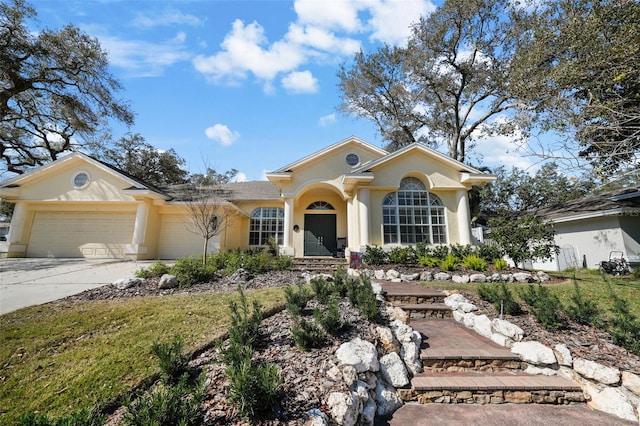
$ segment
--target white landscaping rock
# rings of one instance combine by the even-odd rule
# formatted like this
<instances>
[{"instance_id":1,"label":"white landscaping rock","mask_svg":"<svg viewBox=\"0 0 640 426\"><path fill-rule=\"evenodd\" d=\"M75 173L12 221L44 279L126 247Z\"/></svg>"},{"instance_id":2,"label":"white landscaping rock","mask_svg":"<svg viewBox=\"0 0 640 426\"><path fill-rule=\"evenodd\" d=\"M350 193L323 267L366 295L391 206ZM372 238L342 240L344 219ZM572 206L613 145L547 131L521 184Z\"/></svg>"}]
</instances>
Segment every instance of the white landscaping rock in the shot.
<instances>
[{"instance_id":1,"label":"white landscaping rock","mask_svg":"<svg viewBox=\"0 0 640 426\"><path fill-rule=\"evenodd\" d=\"M399 344L390 328L387 327L377 326L375 332L377 339L379 343L386 352L399 352L400 348L400 344Z\"/></svg>"},{"instance_id":2,"label":"white landscaping rock","mask_svg":"<svg viewBox=\"0 0 640 426\"><path fill-rule=\"evenodd\" d=\"M420 275L419 273L414 273L412 274L401 274L401 276L400 277L402 281L416 281L419 279Z\"/></svg>"},{"instance_id":3,"label":"white landscaping rock","mask_svg":"<svg viewBox=\"0 0 640 426\"><path fill-rule=\"evenodd\" d=\"M413 341L413 329L409 325L397 320L395 320L390 323L390 327L396 338L400 343L409 342Z\"/></svg>"},{"instance_id":4,"label":"white landscaping rock","mask_svg":"<svg viewBox=\"0 0 640 426\"><path fill-rule=\"evenodd\" d=\"M400 277L400 273L397 271L393 269L389 269L386 273L386 279L390 280L399 279Z\"/></svg>"},{"instance_id":5,"label":"white landscaping rock","mask_svg":"<svg viewBox=\"0 0 640 426\"><path fill-rule=\"evenodd\" d=\"M306 414L308 420L305 424L305 426L328 426L329 423L328 418L325 413L315 407L314 409L308 411Z\"/></svg>"},{"instance_id":6,"label":"white landscaping rock","mask_svg":"<svg viewBox=\"0 0 640 426\"><path fill-rule=\"evenodd\" d=\"M487 282L487 278L486 275L482 274L471 274L469 278L471 283L483 283Z\"/></svg>"},{"instance_id":7,"label":"white landscaping rock","mask_svg":"<svg viewBox=\"0 0 640 426\"><path fill-rule=\"evenodd\" d=\"M463 322L465 317L465 313L462 312L457 310L452 311L453 317L457 322Z\"/></svg>"},{"instance_id":8,"label":"white landscaping rock","mask_svg":"<svg viewBox=\"0 0 640 426\"><path fill-rule=\"evenodd\" d=\"M472 313L468 313L464 315L463 322L467 328L473 328L474 326L476 315Z\"/></svg>"},{"instance_id":9,"label":"white landscaping rock","mask_svg":"<svg viewBox=\"0 0 640 426\"><path fill-rule=\"evenodd\" d=\"M433 273L430 271L425 271L420 274L420 281L424 281L428 282L433 281Z\"/></svg>"},{"instance_id":10,"label":"white landscaping rock","mask_svg":"<svg viewBox=\"0 0 640 426\"><path fill-rule=\"evenodd\" d=\"M617 388L605 386L601 387L591 382L583 381L583 390L589 395L590 400L587 404L590 408L612 414L623 419L637 422L638 420L634 412L634 404Z\"/></svg>"},{"instance_id":11,"label":"white landscaping rock","mask_svg":"<svg viewBox=\"0 0 640 426\"><path fill-rule=\"evenodd\" d=\"M134 278L128 277L130 278L122 278L117 280L112 283L117 289L122 290L137 286L144 284L145 280L141 278Z\"/></svg>"},{"instance_id":12,"label":"white landscaping rock","mask_svg":"<svg viewBox=\"0 0 640 426\"><path fill-rule=\"evenodd\" d=\"M336 392L332 392L328 397L327 404L332 418L335 423L342 426L354 426L356 423L359 415L360 401L357 395L350 393L348 394Z\"/></svg>"},{"instance_id":13,"label":"white landscaping rock","mask_svg":"<svg viewBox=\"0 0 640 426\"><path fill-rule=\"evenodd\" d=\"M342 344L338 349L335 354L342 365L352 365L359 374L366 371L379 371L379 364L377 356L377 351L375 347L372 343L363 340L359 338L355 338L354 340Z\"/></svg>"},{"instance_id":14,"label":"white landscaping rock","mask_svg":"<svg viewBox=\"0 0 640 426\"><path fill-rule=\"evenodd\" d=\"M384 383L385 382L380 380L375 390L377 406L377 414L380 416L388 416L394 412L403 405L403 403L397 394L396 390L392 387Z\"/></svg>"},{"instance_id":15,"label":"white landscaping rock","mask_svg":"<svg viewBox=\"0 0 640 426\"><path fill-rule=\"evenodd\" d=\"M358 372L357 372L355 367L351 365L344 365L342 371L342 378L345 383L348 387L350 387L356 383L358 379Z\"/></svg>"},{"instance_id":16,"label":"white landscaping rock","mask_svg":"<svg viewBox=\"0 0 640 426\"><path fill-rule=\"evenodd\" d=\"M603 384L612 385L620 382L621 375L619 369L605 366L593 361L578 358L574 360L573 368L577 373L586 378L592 379Z\"/></svg>"},{"instance_id":17,"label":"white landscaping rock","mask_svg":"<svg viewBox=\"0 0 640 426\"><path fill-rule=\"evenodd\" d=\"M524 283L530 283L534 281L534 279L531 274L523 272L513 273L513 280L517 282Z\"/></svg>"},{"instance_id":18,"label":"white landscaping rock","mask_svg":"<svg viewBox=\"0 0 640 426\"><path fill-rule=\"evenodd\" d=\"M397 388L406 387L409 383L409 379L407 370L403 362L395 351L380 358L380 371L384 380Z\"/></svg>"},{"instance_id":19,"label":"white landscaping rock","mask_svg":"<svg viewBox=\"0 0 640 426\"><path fill-rule=\"evenodd\" d=\"M492 341L502 346L506 347L510 347L513 345L514 341L510 338L499 333L493 333L490 338Z\"/></svg>"},{"instance_id":20,"label":"white landscaping rock","mask_svg":"<svg viewBox=\"0 0 640 426\"><path fill-rule=\"evenodd\" d=\"M492 323L490 319L485 315L477 315L474 320L473 328L476 332L482 336L490 339L493 333L492 328Z\"/></svg>"},{"instance_id":21,"label":"white landscaping rock","mask_svg":"<svg viewBox=\"0 0 640 426\"><path fill-rule=\"evenodd\" d=\"M386 278L384 270L375 270L374 273L374 278L378 280L383 280Z\"/></svg>"},{"instance_id":22,"label":"white landscaping rock","mask_svg":"<svg viewBox=\"0 0 640 426\"><path fill-rule=\"evenodd\" d=\"M550 368L542 368L535 366L529 365L525 370L526 373L533 375L538 375L553 376L558 375L558 371Z\"/></svg>"},{"instance_id":23,"label":"white landscaping rock","mask_svg":"<svg viewBox=\"0 0 640 426\"><path fill-rule=\"evenodd\" d=\"M573 359L571 353L566 344L557 344L554 349L558 363L563 366L571 367L573 364Z\"/></svg>"},{"instance_id":24,"label":"white landscaping rock","mask_svg":"<svg viewBox=\"0 0 640 426\"><path fill-rule=\"evenodd\" d=\"M436 281L451 281L451 275L445 272L439 272L435 274L434 273L433 279Z\"/></svg>"},{"instance_id":25,"label":"white landscaping rock","mask_svg":"<svg viewBox=\"0 0 640 426\"><path fill-rule=\"evenodd\" d=\"M521 359L532 364L539 365L539 364L552 365L557 363L557 361L553 350L538 342L532 341L528 341L526 342L515 342L511 348L512 353L519 355Z\"/></svg>"},{"instance_id":26,"label":"white landscaping rock","mask_svg":"<svg viewBox=\"0 0 640 426\"><path fill-rule=\"evenodd\" d=\"M411 373L413 375L420 374L423 370L423 366L422 362L420 358L420 343L416 344L415 342L407 342L403 343L400 351L400 355L405 364L407 368Z\"/></svg>"},{"instance_id":27,"label":"white landscaping rock","mask_svg":"<svg viewBox=\"0 0 640 426\"><path fill-rule=\"evenodd\" d=\"M158 289L167 289L174 288L178 287L179 284L176 276L168 274L165 274L161 276L161 277L158 284Z\"/></svg>"},{"instance_id":28,"label":"white landscaping rock","mask_svg":"<svg viewBox=\"0 0 640 426\"><path fill-rule=\"evenodd\" d=\"M514 341L521 341L524 336L524 331L520 327L505 320L497 318L497 319L492 320L491 326L493 331L508 337Z\"/></svg>"},{"instance_id":29,"label":"white landscaping rock","mask_svg":"<svg viewBox=\"0 0 640 426\"><path fill-rule=\"evenodd\" d=\"M465 284L470 282L470 278L469 275L464 274L462 275L453 275L451 279L454 283L456 283Z\"/></svg>"},{"instance_id":30,"label":"white landscaping rock","mask_svg":"<svg viewBox=\"0 0 640 426\"><path fill-rule=\"evenodd\" d=\"M622 385L631 392L636 395L640 397L640 376L630 372L624 371L622 373Z\"/></svg>"}]
</instances>

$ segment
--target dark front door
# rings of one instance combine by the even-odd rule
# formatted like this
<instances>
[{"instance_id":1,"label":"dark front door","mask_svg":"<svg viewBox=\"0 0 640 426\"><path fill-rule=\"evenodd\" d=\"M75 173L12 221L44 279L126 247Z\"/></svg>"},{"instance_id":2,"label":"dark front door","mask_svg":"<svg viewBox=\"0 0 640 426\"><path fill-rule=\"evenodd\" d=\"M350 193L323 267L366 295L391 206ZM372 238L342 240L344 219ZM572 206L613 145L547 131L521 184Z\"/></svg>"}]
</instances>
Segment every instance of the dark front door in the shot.
<instances>
[{"instance_id":1,"label":"dark front door","mask_svg":"<svg viewBox=\"0 0 640 426\"><path fill-rule=\"evenodd\" d=\"M336 215L328 214L306 214L304 218L304 256L332 256L336 249Z\"/></svg>"}]
</instances>

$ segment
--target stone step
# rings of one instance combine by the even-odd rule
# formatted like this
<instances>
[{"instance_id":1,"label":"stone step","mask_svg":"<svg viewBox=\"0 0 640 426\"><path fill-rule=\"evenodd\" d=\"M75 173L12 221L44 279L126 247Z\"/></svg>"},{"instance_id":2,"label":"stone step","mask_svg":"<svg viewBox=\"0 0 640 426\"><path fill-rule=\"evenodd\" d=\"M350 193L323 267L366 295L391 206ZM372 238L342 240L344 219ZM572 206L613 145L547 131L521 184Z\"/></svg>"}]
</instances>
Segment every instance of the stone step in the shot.
<instances>
[{"instance_id":1,"label":"stone step","mask_svg":"<svg viewBox=\"0 0 640 426\"><path fill-rule=\"evenodd\" d=\"M453 312L448 306L443 303L424 303L414 304L394 303L394 305L402 309L407 313L410 323L414 320L434 318L439 319L452 318Z\"/></svg>"},{"instance_id":2,"label":"stone step","mask_svg":"<svg viewBox=\"0 0 640 426\"><path fill-rule=\"evenodd\" d=\"M559 376L532 375L522 372L431 372L415 375L411 382L412 388L399 391L400 397L405 401L415 401L422 404L431 403L476 403L480 404L495 403L517 403L560 404L581 403L585 402L585 397L579 385L569 380Z\"/></svg>"},{"instance_id":3,"label":"stone step","mask_svg":"<svg viewBox=\"0 0 640 426\"><path fill-rule=\"evenodd\" d=\"M321 257L315 258L300 258L294 259L294 263L293 270L303 271L318 272L332 273L336 271L341 267L345 270L348 267L347 260L343 258Z\"/></svg>"},{"instance_id":4,"label":"stone step","mask_svg":"<svg viewBox=\"0 0 640 426\"><path fill-rule=\"evenodd\" d=\"M407 283L403 282L397 283L381 280L373 280L373 282L381 285L384 295L388 301L409 304L434 303L442 303L446 297L445 293L441 291L428 288L415 284Z\"/></svg>"}]
</instances>

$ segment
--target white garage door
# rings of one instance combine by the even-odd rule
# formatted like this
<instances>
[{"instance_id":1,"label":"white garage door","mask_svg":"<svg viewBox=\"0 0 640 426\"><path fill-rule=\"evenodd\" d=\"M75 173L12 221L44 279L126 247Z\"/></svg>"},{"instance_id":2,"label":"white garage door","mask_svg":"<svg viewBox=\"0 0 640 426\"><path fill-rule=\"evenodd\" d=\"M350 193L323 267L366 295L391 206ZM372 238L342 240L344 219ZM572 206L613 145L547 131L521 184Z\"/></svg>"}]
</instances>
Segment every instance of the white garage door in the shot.
<instances>
[{"instance_id":1,"label":"white garage door","mask_svg":"<svg viewBox=\"0 0 640 426\"><path fill-rule=\"evenodd\" d=\"M27 251L27 257L59 257L114 258L123 258L125 245L131 244L135 220L135 214L127 213L94 213L48 212L36 212Z\"/></svg>"},{"instance_id":2,"label":"white garage door","mask_svg":"<svg viewBox=\"0 0 640 426\"><path fill-rule=\"evenodd\" d=\"M198 256L202 254L204 240L202 236L189 231L189 224L188 219L183 216L173 215L163 215L161 221L160 233L158 245L158 257L161 259L174 259L182 257ZM217 252L219 248L219 236L216 236L209 241L208 252L213 253Z\"/></svg>"}]
</instances>

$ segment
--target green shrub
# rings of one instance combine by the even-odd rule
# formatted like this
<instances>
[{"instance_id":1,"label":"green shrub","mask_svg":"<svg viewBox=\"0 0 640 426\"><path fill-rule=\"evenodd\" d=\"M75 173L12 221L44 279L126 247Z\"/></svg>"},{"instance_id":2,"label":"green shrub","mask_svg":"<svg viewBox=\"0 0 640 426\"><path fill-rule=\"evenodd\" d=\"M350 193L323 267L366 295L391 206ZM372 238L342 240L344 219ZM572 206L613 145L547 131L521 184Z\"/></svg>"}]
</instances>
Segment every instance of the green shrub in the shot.
<instances>
[{"instance_id":1,"label":"green shrub","mask_svg":"<svg viewBox=\"0 0 640 426\"><path fill-rule=\"evenodd\" d=\"M279 255L274 258L273 263L273 267L274 269L279 271L286 270L290 270L293 268L294 264L293 258L291 256L283 255Z\"/></svg>"},{"instance_id":2,"label":"green shrub","mask_svg":"<svg viewBox=\"0 0 640 426\"><path fill-rule=\"evenodd\" d=\"M389 263L389 259L388 255L382 247L376 246L371 246L367 245L365 251L363 255L363 263L370 265L380 265L384 264Z\"/></svg>"},{"instance_id":3,"label":"green shrub","mask_svg":"<svg viewBox=\"0 0 640 426\"><path fill-rule=\"evenodd\" d=\"M140 396L134 402L130 398L125 401L126 412L123 417L124 424L132 426L167 425L175 425L194 426L201 425L204 419L202 406L205 396L204 380L199 380L195 386L189 386L184 378L176 385L161 385L152 392L148 392Z\"/></svg>"},{"instance_id":4,"label":"green shrub","mask_svg":"<svg viewBox=\"0 0 640 426\"><path fill-rule=\"evenodd\" d=\"M433 268L439 265L440 261L434 257L432 257L427 255L423 255L418 257L418 263L420 266L429 267Z\"/></svg>"},{"instance_id":5,"label":"green shrub","mask_svg":"<svg viewBox=\"0 0 640 426\"><path fill-rule=\"evenodd\" d=\"M282 385L279 369L276 364L267 364L259 365L252 361L249 357L237 366L227 366L226 373L230 383L229 390L229 401L237 407L241 416L247 418L253 418L274 408L278 405L280 389Z\"/></svg>"},{"instance_id":6,"label":"green shrub","mask_svg":"<svg viewBox=\"0 0 640 426\"><path fill-rule=\"evenodd\" d=\"M349 279L347 272L344 268L339 266L333 275L334 281L333 286L336 293L340 295L340 297L344 297L347 295L348 287L347 289Z\"/></svg>"},{"instance_id":7,"label":"green shrub","mask_svg":"<svg viewBox=\"0 0 640 426\"><path fill-rule=\"evenodd\" d=\"M317 277L312 279L310 283L316 298L319 302L323 304L327 304L331 295L333 292L333 288L325 279L320 277Z\"/></svg>"},{"instance_id":8,"label":"green shrub","mask_svg":"<svg viewBox=\"0 0 640 426\"><path fill-rule=\"evenodd\" d=\"M19 425L22 426L102 426L106 420L106 415L100 413L95 410L93 411L85 409L60 418L53 419L45 414L33 412L29 412L22 415L19 420Z\"/></svg>"},{"instance_id":9,"label":"green shrub","mask_svg":"<svg viewBox=\"0 0 640 426\"><path fill-rule=\"evenodd\" d=\"M442 260L446 258L449 254L450 253L449 246L445 245L436 245L431 248L430 253L431 251L431 256L437 259Z\"/></svg>"},{"instance_id":10,"label":"green shrub","mask_svg":"<svg viewBox=\"0 0 640 426\"><path fill-rule=\"evenodd\" d=\"M492 304L497 311L503 314L514 316L520 315L522 313L522 309L519 303L515 299L511 291L504 282L498 284L480 285L477 288L478 296L482 299Z\"/></svg>"},{"instance_id":11,"label":"green shrub","mask_svg":"<svg viewBox=\"0 0 640 426\"><path fill-rule=\"evenodd\" d=\"M302 282L298 282L295 286L290 285L285 287L284 291L286 300L286 307L289 312L293 318L297 318L305 307L307 303L311 297L310 293L308 289Z\"/></svg>"},{"instance_id":12,"label":"green shrub","mask_svg":"<svg viewBox=\"0 0 640 426\"><path fill-rule=\"evenodd\" d=\"M464 245L456 244L450 246L450 253L454 256L459 259L463 259L466 257L474 254L474 246L473 246L469 244Z\"/></svg>"},{"instance_id":13,"label":"green shrub","mask_svg":"<svg viewBox=\"0 0 640 426\"><path fill-rule=\"evenodd\" d=\"M392 248L388 254L388 258L389 262L393 264L410 265L416 265L417 259L416 252L412 246L408 246L404 247L396 247Z\"/></svg>"},{"instance_id":14,"label":"green shrub","mask_svg":"<svg viewBox=\"0 0 640 426\"><path fill-rule=\"evenodd\" d=\"M171 268L169 273L175 275L181 287L188 287L200 283L207 282L214 278L216 274L216 268L212 265L203 265L201 258L195 257L179 258Z\"/></svg>"},{"instance_id":15,"label":"green shrub","mask_svg":"<svg viewBox=\"0 0 640 426\"><path fill-rule=\"evenodd\" d=\"M498 246L486 244L482 244L478 246L477 245L476 254L487 262L491 262L495 259L504 257L501 250Z\"/></svg>"},{"instance_id":16,"label":"green shrub","mask_svg":"<svg viewBox=\"0 0 640 426\"><path fill-rule=\"evenodd\" d=\"M506 260L502 258L495 258L493 261L494 267L495 265L496 270L506 270L508 266L508 264Z\"/></svg>"},{"instance_id":17,"label":"green shrub","mask_svg":"<svg viewBox=\"0 0 640 426\"><path fill-rule=\"evenodd\" d=\"M590 299L583 297L575 277L574 275L573 282L574 291L570 298L570 302L564 309L570 319L578 323L586 325L598 325L600 314L597 303Z\"/></svg>"},{"instance_id":18,"label":"green shrub","mask_svg":"<svg viewBox=\"0 0 640 426\"><path fill-rule=\"evenodd\" d=\"M292 336L296 345L300 350L304 351L321 346L325 339L325 335L318 325L312 322L307 321L303 318L299 318L291 329Z\"/></svg>"},{"instance_id":19,"label":"green shrub","mask_svg":"<svg viewBox=\"0 0 640 426\"><path fill-rule=\"evenodd\" d=\"M341 321L339 309L339 301L338 296L334 294L328 304L326 311L320 308L316 308L314 311L314 317L317 323L321 325L324 330L329 334L336 336L340 335L345 328L345 324Z\"/></svg>"},{"instance_id":20,"label":"green shrub","mask_svg":"<svg viewBox=\"0 0 640 426\"><path fill-rule=\"evenodd\" d=\"M380 308L369 278L365 276L361 276L359 280L353 279L349 281L347 295L352 305L357 308L364 317L370 321L375 322L379 320L381 315Z\"/></svg>"},{"instance_id":21,"label":"green shrub","mask_svg":"<svg viewBox=\"0 0 640 426\"><path fill-rule=\"evenodd\" d=\"M445 258L440 261L439 266L442 270L449 271L454 271L457 267L459 263L459 259L452 254L448 254Z\"/></svg>"},{"instance_id":22,"label":"green shrub","mask_svg":"<svg viewBox=\"0 0 640 426\"><path fill-rule=\"evenodd\" d=\"M164 382L168 384L177 384L184 376L188 377L192 371L189 365L189 360L187 356L183 354L183 339L177 335L172 341L161 343L157 342L152 345L151 352L157 358L159 366L161 370L161 377Z\"/></svg>"},{"instance_id":23,"label":"green shrub","mask_svg":"<svg viewBox=\"0 0 640 426\"><path fill-rule=\"evenodd\" d=\"M259 336L259 326L263 317L260 304L258 300L254 300L250 310L249 304L241 285L238 285L239 301L232 300L229 307L231 323L229 329L229 340L239 345L243 344L252 347Z\"/></svg>"},{"instance_id":24,"label":"green shrub","mask_svg":"<svg viewBox=\"0 0 640 426\"><path fill-rule=\"evenodd\" d=\"M135 273L135 277L147 279L150 278L161 277L162 275L170 273L170 267L160 260L157 260L147 268L142 268L136 271Z\"/></svg>"},{"instance_id":25,"label":"green shrub","mask_svg":"<svg viewBox=\"0 0 640 426\"><path fill-rule=\"evenodd\" d=\"M560 315L562 311L560 302L557 296L553 295L548 288L538 284L537 286L529 285L521 294L522 298L529 306L535 318L542 327L550 331L556 331L565 327L560 319Z\"/></svg>"},{"instance_id":26,"label":"green shrub","mask_svg":"<svg viewBox=\"0 0 640 426\"><path fill-rule=\"evenodd\" d=\"M609 321L609 330L613 343L625 348L636 355L640 355L640 322L630 311L628 301L617 296L613 291L610 284L607 282L609 286L609 290L613 303L612 312L612 316Z\"/></svg>"},{"instance_id":27,"label":"green shrub","mask_svg":"<svg viewBox=\"0 0 640 426\"><path fill-rule=\"evenodd\" d=\"M476 271L486 271L486 264L485 260L480 257L476 255L468 255L463 258L463 264L465 268Z\"/></svg>"}]
</instances>

